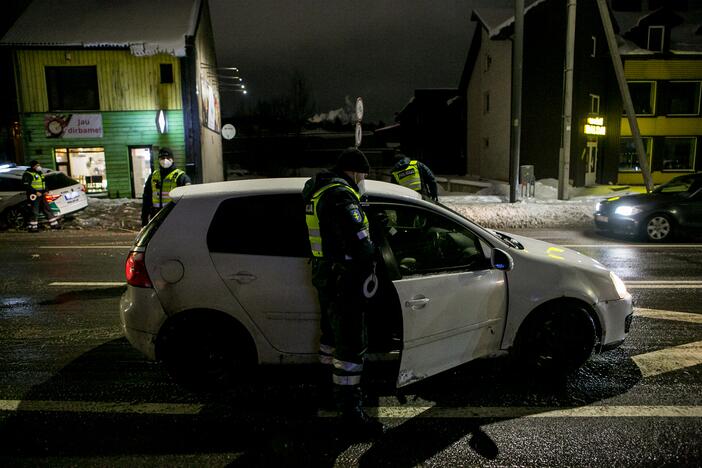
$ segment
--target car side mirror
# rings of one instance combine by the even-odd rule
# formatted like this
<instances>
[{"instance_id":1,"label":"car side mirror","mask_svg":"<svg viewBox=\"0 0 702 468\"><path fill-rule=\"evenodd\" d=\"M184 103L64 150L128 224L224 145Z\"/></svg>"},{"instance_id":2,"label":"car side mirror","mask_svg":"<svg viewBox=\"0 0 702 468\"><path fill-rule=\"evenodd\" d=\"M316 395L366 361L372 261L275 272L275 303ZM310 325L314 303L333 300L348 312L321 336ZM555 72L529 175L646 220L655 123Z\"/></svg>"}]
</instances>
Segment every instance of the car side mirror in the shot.
<instances>
[{"instance_id":1,"label":"car side mirror","mask_svg":"<svg viewBox=\"0 0 702 468\"><path fill-rule=\"evenodd\" d=\"M499 270L506 271L511 271L513 268L513 260L511 256L506 252L500 249L494 248L493 247L491 257L491 263L494 268Z\"/></svg>"}]
</instances>

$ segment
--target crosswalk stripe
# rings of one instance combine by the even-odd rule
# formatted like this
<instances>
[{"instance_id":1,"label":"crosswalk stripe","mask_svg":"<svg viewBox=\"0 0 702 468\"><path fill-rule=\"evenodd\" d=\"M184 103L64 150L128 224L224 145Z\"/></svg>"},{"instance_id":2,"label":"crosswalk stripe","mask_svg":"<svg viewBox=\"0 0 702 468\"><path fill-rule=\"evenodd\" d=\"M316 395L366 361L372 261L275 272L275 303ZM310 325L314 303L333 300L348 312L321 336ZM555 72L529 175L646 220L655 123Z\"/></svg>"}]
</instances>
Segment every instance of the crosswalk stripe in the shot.
<instances>
[{"instance_id":1,"label":"crosswalk stripe","mask_svg":"<svg viewBox=\"0 0 702 468\"><path fill-rule=\"evenodd\" d=\"M632 358L639 368L643 377L649 377L691 366L702 364L702 341L699 341L682 345L633 356Z\"/></svg>"},{"instance_id":2,"label":"crosswalk stripe","mask_svg":"<svg viewBox=\"0 0 702 468\"><path fill-rule=\"evenodd\" d=\"M691 313L663 310L643 308L635 308L635 316L640 317L687 322L696 323L702 323L702 314Z\"/></svg>"},{"instance_id":3,"label":"crosswalk stripe","mask_svg":"<svg viewBox=\"0 0 702 468\"><path fill-rule=\"evenodd\" d=\"M55 412L84 413L109 413L183 415L194 415L199 413L205 405L199 404L159 403L100 402L96 401L61 401L39 400L0 400L0 411Z\"/></svg>"},{"instance_id":4,"label":"crosswalk stripe","mask_svg":"<svg viewBox=\"0 0 702 468\"><path fill-rule=\"evenodd\" d=\"M126 284L125 282L53 282L48 284L50 286L122 286Z\"/></svg>"},{"instance_id":5,"label":"crosswalk stripe","mask_svg":"<svg viewBox=\"0 0 702 468\"><path fill-rule=\"evenodd\" d=\"M129 245L48 245L46 246L39 246L40 249L123 249L129 249L133 246Z\"/></svg>"}]
</instances>

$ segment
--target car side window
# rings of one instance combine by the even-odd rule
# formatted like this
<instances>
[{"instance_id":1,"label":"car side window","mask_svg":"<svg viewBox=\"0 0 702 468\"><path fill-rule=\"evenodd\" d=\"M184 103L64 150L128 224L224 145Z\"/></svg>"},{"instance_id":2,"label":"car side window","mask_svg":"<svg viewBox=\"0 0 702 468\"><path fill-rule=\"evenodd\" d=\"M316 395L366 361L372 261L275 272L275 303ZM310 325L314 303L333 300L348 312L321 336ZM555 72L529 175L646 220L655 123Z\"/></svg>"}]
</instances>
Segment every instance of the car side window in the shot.
<instances>
[{"instance_id":1,"label":"car side window","mask_svg":"<svg viewBox=\"0 0 702 468\"><path fill-rule=\"evenodd\" d=\"M21 179L12 178L6 177L0 177L0 191L5 192L9 192L24 191L25 187L22 183Z\"/></svg>"},{"instance_id":2,"label":"car side window","mask_svg":"<svg viewBox=\"0 0 702 468\"><path fill-rule=\"evenodd\" d=\"M424 208L405 205L377 205L372 208L372 221L383 223L382 232L389 245L402 276L421 274L428 274L454 270L474 270L488 268L488 262L479 238L476 234L462 225L448 218Z\"/></svg>"},{"instance_id":3,"label":"car side window","mask_svg":"<svg viewBox=\"0 0 702 468\"><path fill-rule=\"evenodd\" d=\"M212 252L253 255L295 257L311 257L305 216L304 203L301 194L282 194L239 197L231 198L223 201L216 211L207 234L208 249Z\"/></svg>"}]
</instances>

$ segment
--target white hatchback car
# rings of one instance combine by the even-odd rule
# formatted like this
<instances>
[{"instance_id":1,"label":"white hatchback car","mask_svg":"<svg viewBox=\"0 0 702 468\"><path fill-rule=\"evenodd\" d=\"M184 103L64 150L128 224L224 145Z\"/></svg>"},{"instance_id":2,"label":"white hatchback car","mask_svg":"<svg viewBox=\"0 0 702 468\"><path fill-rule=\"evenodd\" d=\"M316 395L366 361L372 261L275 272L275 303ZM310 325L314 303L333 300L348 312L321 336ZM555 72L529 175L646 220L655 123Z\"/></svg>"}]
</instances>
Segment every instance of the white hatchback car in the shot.
<instances>
[{"instance_id":1,"label":"white hatchback car","mask_svg":"<svg viewBox=\"0 0 702 468\"><path fill-rule=\"evenodd\" d=\"M472 360L511 351L528 363L550 371L571 371L581 366L593 353L620 345L628 333L632 315L632 300L621 279L598 262L582 254L541 241L485 229L442 205L422 200L414 191L384 182L367 181L367 206L373 239L379 247L379 291L369 305L370 351L400 355L398 386L406 385ZM174 200L141 231L126 261L127 290L121 298L120 313L124 332L131 344L150 358L164 361L172 375L180 381L205 385L232 380L246 367L256 364L306 363L317 360L319 312L316 291L311 283L310 254L301 190L306 178L283 178L235 181L180 187L170 193Z\"/></svg>"},{"instance_id":2,"label":"white hatchback car","mask_svg":"<svg viewBox=\"0 0 702 468\"><path fill-rule=\"evenodd\" d=\"M0 224L17 229L25 227L29 210L26 197L26 189L22 182L22 177L28 166L14 166L0 169ZM43 169L47 191L44 196L52 211L60 216L73 214L88 207L88 200L84 186L79 182L58 171ZM40 222L45 218L40 213Z\"/></svg>"}]
</instances>

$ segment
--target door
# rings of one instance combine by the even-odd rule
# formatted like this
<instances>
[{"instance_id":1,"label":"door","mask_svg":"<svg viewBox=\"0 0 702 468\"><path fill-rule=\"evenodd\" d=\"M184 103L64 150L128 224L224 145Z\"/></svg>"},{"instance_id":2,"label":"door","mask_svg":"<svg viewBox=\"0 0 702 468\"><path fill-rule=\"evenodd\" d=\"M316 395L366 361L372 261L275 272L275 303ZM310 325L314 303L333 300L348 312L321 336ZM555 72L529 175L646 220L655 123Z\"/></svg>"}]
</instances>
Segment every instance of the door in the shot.
<instances>
[{"instance_id":1,"label":"door","mask_svg":"<svg viewBox=\"0 0 702 468\"><path fill-rule=\"evenodd\" d=\"M145 147L130 147L130 152L131 174L133 197L136 198L142 198L145 183L152 170L152 160L151 149L150 145Z\"/></svg>"},{"instance_id":2,"label":"door","mask_svg":"<svg viewBox=\"0 0 702 468\"><path fill-rule=\"evenodd\" d=\"M399 297L403 320L403 348L397 386L403 386L497 351L501 342L507 310L507 289L504 272L492 268L489 259L489 246L466 226L439 213L420 207L407 205L375 204L371 208L375 219L383 219L385 224L383 231L392 254L384 254L384 260L396 263L387 267L391 271L398 271L401 277L393 281Z\"/></svg>"},{"instance_id":3,"label":"door","mask_svg":"<svg viewBox=\"0 0 702 468\"><path fill-rule=\"evenodd\" d=\"M586 160L585 186L589 186L596 184L597 157L598 159L598 144L597 140L587 141Z\"/></svg>"}]
</instances>

